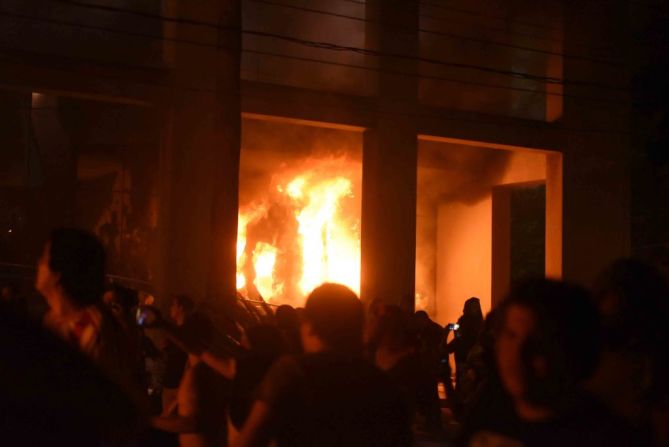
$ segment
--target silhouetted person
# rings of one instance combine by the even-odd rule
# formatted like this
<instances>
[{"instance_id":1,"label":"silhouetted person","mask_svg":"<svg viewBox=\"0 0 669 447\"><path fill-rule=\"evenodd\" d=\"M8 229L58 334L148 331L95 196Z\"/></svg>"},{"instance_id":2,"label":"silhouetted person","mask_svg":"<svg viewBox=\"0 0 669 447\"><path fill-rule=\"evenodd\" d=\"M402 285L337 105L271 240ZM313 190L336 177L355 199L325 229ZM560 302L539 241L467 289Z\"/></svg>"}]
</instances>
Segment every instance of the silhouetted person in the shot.
<instances>
[{"instance_id":1,"label":"silhouetted person","mask_svg":"<svg viewBox=\"0 0 669 447\"><path fill-rule=\"evenodd\" d=\"M533 280L518 285L505 300L496 345L496 361L501 384L509 400L512 411L485 418L466 441L466 445L474 447L491 445L508 446L515 445L530 446L619 446L644 445L639 439L632 438L621 422L612 416L583 390L583 382L592 372L596 366L599 351L598 338L599 327L596 311L587 292L581 288L564 283L546 280Z\"/></svg>"},{"instance_id":2,"label":"silhouetted person","mask_svg":"<svg viewBox=\"0 0 669 447\"><path fill-rule=\"evenodd\" d=\"M177 391L187 362L188 354L175 345L173 341L167 339L163 347L163 351L165 360L165 367L162 380L163 388L162 394L163 408L164 411L170 408L176 398ZM170 318L176 327L183 327L186 320L193 312L195 307L193 300L186 295L181 294L174 296L170 309Z\"/></svg>"},{"instance_id":3,"label":"silhouetted person","mask_svg":"<svg viewBox=\"0 0 669 447\"><path fill-rule=\"evenodd\" d=\"M503 388L499 377L495 349L496 338L499 333L503 315L503 306L497 306L486 317L479 341L473 350L477 348L481 349L473 359L471 352L469 358L470 367L475 370L479 380L476 387L467 403L463 404L462 411L461 438L469 440L471 435L483 427L494 430L499 427L511 426L517 423L513 403Z\"/></svg>"},{"instance_id":4,"label":"silhouetted person","mask_svg":"<svg viewBox=\"0 0 669 447\"><path fill-rule=\"evenodd\" d=\"M437 381L442 381L449 404L456 412L456 395L452 385L450 364L448 362L448 354L446 350L445 342L447 334L441 326L429 318L427 312L422 310L415 312L413 320L418 332L418 350L423 366Z\"/></svg>"},{"instance_id":5,"label":"silhouetted person","mask_svg":"<svg viewBox=\"0 0 669 447\"><path fill-rule=\"evenodd\" d=\"M297 311L292 306L286 305L281 305L276 309L275 316L276 324L285 342L289 353L294 354L300 354L302 351L300 336L300 323Z\"/></svg>"},{"instance_id":6,"label":"silhouetted person","mask_svg":"<svg viewBox=\"0 0 669 447\"><path fill-rule=\"evenodd\" d=\"M414 320L411 315L396 306L387 306L378 323L378 344L375 356L375 363L381 370L386 372L391 379L401 391L414 422L414 427L420 431L434 432L441 429L441 413L437 388L437 377L430 365L426 365L426 360L418 351L418 331Z\"/></svg>"},{"instance_id":7,"label":"silhouetted person","mask_svg":"<svg viewBox=\"0 0 669 447\"><path fill-rule=\"evenodd\" d=\"M454 339L447 345L447 351L454 354L456 369L456 391L459 395L459 399L463 398L462 394L463 379L465 375L467 367L467 357L479 338L480 333L483 327L483 317L479 299L475 297L471 297L465 303L463 309L463 314L457 321L458 329L454 331Z\"/></svg>"},{"instance_id":8,"label":"silhouetted person","mask_svg":"<svg viewBox=\"0 0 669 447\"><path fill-rule=\"evenodd\" d=\"M60 229L52 232L39 260L37 268L36 288L44 297L49 308L44 318L45 326L90 357L106 372L116 380L124 382L129 386L132 382L131 372L134 362L121 327L103 303L105 272L105 255L103 247L95 236L85 231L74 229Z\"/></svg>"},{"instance_id":9,"label":"silhouetted person","mask_svg":"<svg viewBox=\"0 0 669 447\"><path fill-rule=\"evenodd\" d=\"M133 361L133 369L132 374L138 386L145 390L146 384L144 358L143 352L146 344L153 344L144 335L141 330L136 321L135 312L139 302L137 292L119 285L113 285L107 289L103 295L103 301L117 321L122 330L122 334L125 338L124 344L129 351L128 355Z\"/></svg>"},{"instance_id":10,"label":"silhouetted person","mask_svg":"<svg viewBox=\"0 0 669 447\"><path fill-rule=\"evenodd\" d=\"M379 299L375 298L368 303L366 307L364 327L364 334L363 338L365 351L370 360L373 360L378 343L378 328L379 322L387 309L387 305Z\"/></svg>"},{"instance_id":11,"label":"silhouetted person","mask_svg":"<svg viewBox=\"0 0 669 447\"><path fill-rule=\"evenodd\" d=\"M407 414L399 393L382 373L363 359L363 308L355 294L345 286L325 283L311 293L306 303L301 331L305 355L280 359L271 369L259 389L258 396L236 445L241 446L263 446L273 437L279 446L383 446L408 445L410 441Z\"/></svg>"},{"instance_id":12,"label":"silhouetted person","mask_svg":"<svg viewBox=\"0 0 669 447\"><path fill-rule=\"evenodd\" d=\"M617 413L647 433L656 445L669 446L669 288L665 279L656 269L639 261L631 260L619 260L602 273L595 287L595 298L602 322L604 347L601 362L590 384L593 391Z\"/></svg>"},{"instance_id":13,"label":"silhouetted person","mask_svg":"<svg viewBox=\"0 0 669 447\"><path fill-rule=\"evenodd\" d=\"M18 285L13 283L3 285L0 289L0 302L4 303L6 309L10 308L17 313L21 313L22 314L27 312L27 304L24 298L21 294L20 289Z\"/></svg>"},{"instance_id":14,"label":"silhouetted person","mask_svg":"<svg viewBox=\"0 0 669 447\"><path fill-rule=\"evenodd\" d=\"M170 408L163 412L163 415L152 419L152 426L157 429L178 434L180 447L204 447L224 445L227 438L227 429L225 408L229 397L229 382L208 366L196 355L189 355L188 359L177 393L177 398ZM210 320L202 314L197 313L192 315L185 321L182 332L189 342L206 347L212 343L213 337L213 326Z\"/></svg>"},{"instance_id":15,"label":"silhouetted person","mask_svg":"<svg viewBox=\"0 0 669 447\"><path fill-rule=\"evenodd\" d=\"M0 437L2 445L29 446L70 446L75 447L127 445L123 443L134 438L142 420L135 404L81 352L38 324L6 307L0 301L0 357L3 361L0 371Z\"/></svg>"},{"instance_id":16,"label":"silhouetted person","mask_svg":"<svg viewBox=\"0 0 669 447\"><path fill-rule=\"evenodd\" d=\"M239 349L235 356L235 374L233 378L230 412L230 419L236 429L241 430L247 418L256 395L257 389L270 368L279 357L289 353L279 328L271 325L263 324L248 329L243 340L243 347Z\"/></svg>"}]
</instances>

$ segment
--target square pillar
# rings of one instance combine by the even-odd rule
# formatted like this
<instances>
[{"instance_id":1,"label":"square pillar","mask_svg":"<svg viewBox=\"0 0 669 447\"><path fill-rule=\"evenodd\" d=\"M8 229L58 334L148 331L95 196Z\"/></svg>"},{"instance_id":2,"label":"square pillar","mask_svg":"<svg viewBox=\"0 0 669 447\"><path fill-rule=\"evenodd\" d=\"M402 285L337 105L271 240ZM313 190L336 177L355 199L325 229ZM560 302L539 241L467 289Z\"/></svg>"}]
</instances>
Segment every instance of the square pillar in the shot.
<instances>
[{"instance_id":1,"label":"square pillar","mask_svg":"<svg viewBox=\"0 0 669 447\"><path fill-rule=\"evenodd\" d=\"M173 68L171 74L175 92L171 108L164 113L164 141L161 162L162 187L160 224L161 256L157 289L164 297L176 293L189 293L197 299L209 299L215 308L236 298L236 246L238 202L238 179L241 132L241 117L239 64L241 52L241 9L239 0L203 0L196 2L181 1L175 6L179 16L210 21L215 18L221 29L196 27L187 23L179 24L174 31L181 40L196 39L211 43L212 47L194 47L190 45L174 45L173 50Z\"/></svg>"},{"instance_id":2,"label":"square pillar","mask_svg":"<svg viewBox=\"0 0 669 447\"><path fill-rule=\"evenodd\" d=\"M361 249L362 263L361 296L363 300L377 299L413 310L415 295L416 196L417 178L417 81L414 74L418 65L410 59L387 56L391 54L412 56L418 54L418 4L414 2L382 2L367 3L367 47L382 54L377 56L370 56L370 63L375 63L380 69L378 81L379 91L375 124L365 132L363 146L363 183ZM398 67L408 74L396 74Z\"/></svg>"}]
</instances>

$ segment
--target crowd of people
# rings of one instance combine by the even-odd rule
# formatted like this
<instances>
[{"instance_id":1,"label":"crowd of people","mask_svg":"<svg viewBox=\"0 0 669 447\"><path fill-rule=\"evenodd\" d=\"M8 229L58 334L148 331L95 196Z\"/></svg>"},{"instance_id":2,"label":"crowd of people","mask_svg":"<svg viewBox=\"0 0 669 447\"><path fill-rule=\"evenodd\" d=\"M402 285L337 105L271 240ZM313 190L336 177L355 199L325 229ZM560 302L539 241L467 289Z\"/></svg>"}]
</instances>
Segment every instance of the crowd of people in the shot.
<instances>
[{"instance_id":1,"label":"crowd of people","mask_svg":"<svg viewBox=\"0 0 669 447\"><path fill-rule=\"evenodd\" d=\"M603 273L592 290L560 281L531 278L513 286L504 300L484 317L478 297L466 299L458 322L440 326L425 311L414 312L391 303L391 297L364 303L346 286L326 283L311 291L302 309L284 305L275 308L237 298L225 306L222 318L213 318L186 295L175 295L164 303L164 312L142 300L135 290L105 283L105 252L96 237L79 229L54 230L37 264L36 289L46 302L46 312L37 319L28 314L16 286L3 286L0 296L0 351L4 359L0 374L0 437L9 444L92 446L384 446L447 445L473 447L558 446L669 446L669 287L662 273L641 261L619 260Z\"/></svg>"}]
</instances>

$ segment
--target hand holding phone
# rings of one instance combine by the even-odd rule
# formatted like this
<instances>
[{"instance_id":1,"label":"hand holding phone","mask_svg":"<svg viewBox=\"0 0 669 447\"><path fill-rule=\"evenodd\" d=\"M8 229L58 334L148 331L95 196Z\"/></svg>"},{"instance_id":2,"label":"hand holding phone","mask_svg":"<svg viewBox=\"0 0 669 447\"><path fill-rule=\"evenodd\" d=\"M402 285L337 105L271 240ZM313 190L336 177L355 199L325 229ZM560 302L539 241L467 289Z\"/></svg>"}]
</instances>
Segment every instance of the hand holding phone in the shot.
<instances>
[{"instance_id":1,"label":"hand holding phone","mask_svg":"<svg viewBox=\"0 0 669 447\"><path fill-rule=\"evenodd\" d=\"M136 320L137 324L141 327L151 327L155 326L159 323L161 319L159 311L155 308L151 306L138 306L136 313Z\"/></svg>"}]
</instances>

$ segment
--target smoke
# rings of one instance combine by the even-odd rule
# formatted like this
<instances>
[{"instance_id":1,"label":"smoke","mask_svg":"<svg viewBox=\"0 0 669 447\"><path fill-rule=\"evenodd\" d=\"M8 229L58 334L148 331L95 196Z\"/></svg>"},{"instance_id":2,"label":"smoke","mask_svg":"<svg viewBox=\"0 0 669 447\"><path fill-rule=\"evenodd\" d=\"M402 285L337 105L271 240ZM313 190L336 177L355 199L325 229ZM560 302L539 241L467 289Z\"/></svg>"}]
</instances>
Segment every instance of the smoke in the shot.
<instances>
[{"instance_id":1,"label":"smoke","mask_svg":"<svg viewBox=\"0 0 669 447\"><path fill-rule=\"evenodd\" d=\"M348 131L287 123L245 119L242 126L242 145L240 169L240 208L250 204L254 199L270 190L273 176L277 173L284 173L288 170L299 170L310 163L310 159L344 159L361 162L362 154L362 134Z\"/></svg>"},{"instance_id":2,"label":"smoke","mask_svg":"<svg viewBox=\"0 0 669 447\"><path fill-rule=\"evenodd\" d=\"M437 213L439 205L451 202L473 204L489 196L493 186L501 181L510 162L511 152L469 146L425 141L419 141L417 201L416 256L416 279L417 305L428 311L433 311L436 292L436 271Z\"/></svg>"}]
</instances>

